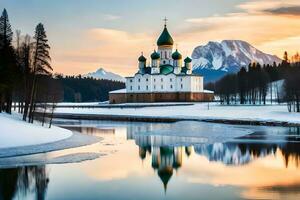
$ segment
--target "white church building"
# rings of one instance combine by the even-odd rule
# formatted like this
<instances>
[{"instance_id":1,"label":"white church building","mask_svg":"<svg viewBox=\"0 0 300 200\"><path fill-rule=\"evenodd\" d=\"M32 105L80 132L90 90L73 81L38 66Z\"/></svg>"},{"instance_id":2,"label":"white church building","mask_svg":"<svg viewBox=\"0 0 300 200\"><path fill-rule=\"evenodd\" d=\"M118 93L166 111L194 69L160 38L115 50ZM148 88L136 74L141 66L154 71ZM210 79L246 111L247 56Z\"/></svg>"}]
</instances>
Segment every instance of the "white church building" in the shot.
<instances>
[{"instance_id":1,"label":"white church building","mask_svg":"<svg viewBox=\"0 0 300 200\"><path fill-rule=\"evenodd\" d=\"M214 97L213 92L204 90L204 81L202 76L198 75L192 74L192 58L187 57L183 60L182 56L178 50L173 48L174 44L173 38L171 36L168 31L166 23L165 23L163 31L157 41L157 49L150 56L151 60L150 65L147 65L147 58L142 54L138 59L138 72L132 77L126 77L126 89L114 91L110 92L109 97L110 103L123 103L146 102L184 102L207 101L212 101Z\"/></svg>"}]
</instances>

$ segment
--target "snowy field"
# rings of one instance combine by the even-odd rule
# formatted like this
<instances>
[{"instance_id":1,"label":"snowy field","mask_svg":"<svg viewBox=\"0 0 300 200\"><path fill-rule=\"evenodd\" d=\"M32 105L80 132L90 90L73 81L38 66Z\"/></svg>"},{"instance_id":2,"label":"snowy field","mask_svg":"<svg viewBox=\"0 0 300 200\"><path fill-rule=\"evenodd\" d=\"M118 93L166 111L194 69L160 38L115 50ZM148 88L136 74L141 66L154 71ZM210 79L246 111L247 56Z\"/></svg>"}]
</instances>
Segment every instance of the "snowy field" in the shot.
<instances>
[{"instance_id":1,"label":"snowy field","mask_svg":"<svg viewBox=\"0 0 300 200\"><path fill-rule=\"evenodd\" d=\"M11 115L0 113L0 149L5 148L20 147L34 145L38 145L55 142L66 139L72 136L72 132L68 130L54 126L50 129L47 127L43 127L37 124L30 124L21 120L21 116L16 114Z\"/></svg>"},{"instance_id":2,"label":"snowy field","mask_svg":"<svg viewBox=\"0 0 300 200\"><path fill-rule=\"evenodd\" d=\"M268 122L280 122L295 123L300 124L300 113L289 113L286 105L270 105L262 106L258 105L256 106L250 105L224 106L217 103L197 103L193 105L189 105L158 107L129 108L57 108L55 113L76 114L87 115L104 115L127 116L150 117L165 118L188 119L196 119L200 120L203 119L210 120L208 119L227 120L255 121Z\"/></svg>"}]
</instances>

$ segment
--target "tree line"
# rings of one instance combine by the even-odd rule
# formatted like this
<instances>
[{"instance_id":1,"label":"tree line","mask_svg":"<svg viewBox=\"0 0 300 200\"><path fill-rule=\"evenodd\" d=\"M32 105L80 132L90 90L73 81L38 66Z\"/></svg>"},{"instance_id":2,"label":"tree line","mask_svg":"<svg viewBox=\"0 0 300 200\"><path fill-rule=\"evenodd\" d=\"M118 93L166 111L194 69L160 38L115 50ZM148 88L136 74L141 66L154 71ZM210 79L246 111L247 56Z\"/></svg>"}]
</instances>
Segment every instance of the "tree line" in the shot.
<instances>
[{"instance_id":1,"label":"tree line","mask_svg":"<svg viewBox=\"0 0 300 200\"><path fill-rule=\"evenodd\" d=\"M56 79L60 82L63 88L62 88L64 92L63 99L64 102L86 102L107 101L109 98L109 92L111 91L120 89L125 88L125 83L116 81L108 80L102 80L96 79L89 77L82 77L81 75L75 76L68 76L56 75Z\"/></svg>"},{"instance_id":2,"label":"tree line","mask_svg":"<svg viewBox=\"0 0 300 200\"><path fill-rule=\"evenodd\" d=\"M228 74L218 81L214 83L208 83L205 87L215 91L216 95L219 96L221 104L260 104L265 105L268 99L271 103L275 102L277 103L286 102L288 106L288 110L290 111L300 112L300 57L298 53L289 59L287 52L285 52L282 62L278 64L274 62L273 64L261 65L258 63L251 63L247 68L243 66L237 74Z\"/></svg>"}]
</instances>

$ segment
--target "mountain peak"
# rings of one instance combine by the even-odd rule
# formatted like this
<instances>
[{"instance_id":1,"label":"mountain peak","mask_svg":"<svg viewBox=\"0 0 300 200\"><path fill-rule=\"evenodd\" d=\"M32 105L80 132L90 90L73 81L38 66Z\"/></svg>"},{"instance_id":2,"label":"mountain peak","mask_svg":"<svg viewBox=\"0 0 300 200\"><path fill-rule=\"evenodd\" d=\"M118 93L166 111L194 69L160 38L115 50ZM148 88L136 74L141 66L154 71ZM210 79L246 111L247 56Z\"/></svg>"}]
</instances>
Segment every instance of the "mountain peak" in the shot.
<instances>
[{"instance_id":1,"label":"mountain peak","mask_svg":"<svg viewBox=\"0 0 300 200\"><path fill-rule=\"evenodd\" d=\"M281 59L276 56L265 53L259 50L247 42L242 40L224 40L220 42L209 41L206 45L196 47L192 53L193 63L193 69L194 73L198 74L207 75L207 73L211 73L220 74L217 76L225 75L228 73L235 73L239 71L241 67L248 66L252 61L257 62L261 64L271 64L274 62L281 62Z\"/></svg>"},{"instance_id":2,"label":"mountain peak","mask_svg":"<svg viewBox=\"0 0 300 200\"><path fill-rule=\"evenodd\" d=\"M83 76L84 77L91 77L97 79L111 80L114 81L125 82L125 78L117 74L110 72L107 71L103 68L101 67L94 72L89 73Z\"/></svg>"}]
</instances>

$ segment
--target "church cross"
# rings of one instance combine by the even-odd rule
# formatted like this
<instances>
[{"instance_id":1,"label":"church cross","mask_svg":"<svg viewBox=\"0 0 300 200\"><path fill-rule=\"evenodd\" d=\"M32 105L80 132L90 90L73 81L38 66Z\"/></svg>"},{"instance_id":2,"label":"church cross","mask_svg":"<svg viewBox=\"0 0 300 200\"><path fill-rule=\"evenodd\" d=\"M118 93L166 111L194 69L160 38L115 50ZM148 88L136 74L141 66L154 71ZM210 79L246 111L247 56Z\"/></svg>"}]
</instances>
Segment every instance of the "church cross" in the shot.
<instances>
[{"instance_id":1,"label":"church cross","mask_svg":"<svg viewBox=\"0 0 300 200\"><path fill-rule=\"evenodd\" d=\"M166 27L168 19L166 17L162 20L166 23L164 24L165 26Z\"/></svg>"}]
</instances>

